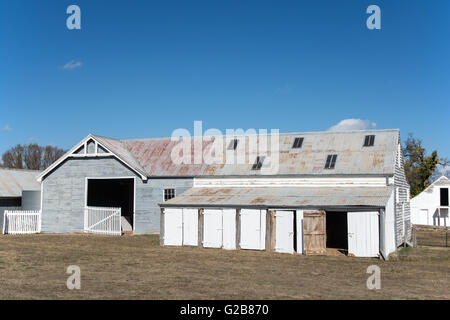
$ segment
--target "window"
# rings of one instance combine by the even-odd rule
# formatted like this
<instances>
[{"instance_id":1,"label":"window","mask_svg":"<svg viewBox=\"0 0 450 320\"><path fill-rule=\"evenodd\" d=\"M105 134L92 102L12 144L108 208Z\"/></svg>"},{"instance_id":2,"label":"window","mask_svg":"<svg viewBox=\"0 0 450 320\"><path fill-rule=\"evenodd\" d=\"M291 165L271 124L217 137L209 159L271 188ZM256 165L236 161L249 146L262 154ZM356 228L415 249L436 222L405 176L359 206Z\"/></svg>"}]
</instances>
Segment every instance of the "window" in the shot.
<instances>
[{"instance_id":1,"label":"window","mask_svg":"<svg viewBox=\"0 0 450 320\"><path fill-rule=\"evenodd\" d=\"M252 167L252 170L260 170L264 161L265 157L263 156L258 156L257 155L256 160Z\"/></svg>"},{"instance_id":2,"label":"window","mask_svg":"<svg viewBox=\"0 0 450 320\"><path fill-rule=\"evenodd\" d=\"M167 201L175 197L175 189L164 189L164 201Z\"/></svg>"},{"instance_id":3,"label":"window","mask_svg":"<svg viewBox=\"0 0 450 320\"><path fill-rule=\"evenodd\" d=\"M292 148L301 148L303 143L304 138L302 137L296 137L293 144Z\"/></svg>"},{"instance_id":4,"label":"window","mask_svg":"<svg viewBox=\"0 0 450 320\"><path fill-rule=\"evenodd\" d=\"M237 149L238 141L240 140L236 139L234 139L230 141L230 143L227 148L229 150L235 150Z\"/></svg>"},{"instance_id":5,"label":"window","mask_svg":"<svg viewBox=\"0 0 450 320\"><path fill-rule=\"evenodd\" d=\"M440 206L449 206L449 192L448 188L440 188Z\"/></svg>"},{"instance_id":6,"label":"window","mask_svg":"<svg viewBox=\"0 0 450 320\"><path fill-rule=\"evenodd\" d=\"M365 136L364 145L362 146L367 147L374 146L375 135L367 135Z\"/></svg>"},{"instance_id":7,"label":"window","mask_svg":"<svg viewBox=\"0 0 450 320\"><path fill-rule=\"evenodd\" d=\"M328 155L327 158L325 166L325 169L333 169L335 168L335 164L337 159L337 155L335 154L331 155Z\"/></svg>"}]
</instances>

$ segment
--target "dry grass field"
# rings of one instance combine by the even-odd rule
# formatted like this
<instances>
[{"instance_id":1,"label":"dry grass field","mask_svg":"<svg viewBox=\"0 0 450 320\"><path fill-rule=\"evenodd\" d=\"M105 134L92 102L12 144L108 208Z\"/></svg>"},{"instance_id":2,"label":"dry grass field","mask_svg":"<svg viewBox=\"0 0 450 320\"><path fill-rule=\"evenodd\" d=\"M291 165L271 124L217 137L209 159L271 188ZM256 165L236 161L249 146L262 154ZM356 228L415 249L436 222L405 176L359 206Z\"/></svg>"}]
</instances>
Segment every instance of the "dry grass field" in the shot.
<instances>
[{"instance_id":1,"label":"dry grass field","mask_svg":"<svg viewBox=\"0 0 450 320\"><path fill-rule=\"evenodd\" d=\"M42 234L21 236L0 235L0 299L450 299L450 248L408 248L401 251L396 259L388 261L340 256L308 256L249 251L231 251L182 247L160 247L158 236L133 236L115 237L88 235L49 235ZM66 286L66 268L70 265L78 265L81 269L81 290L68 290ZM367 267L374 264L381 268L381 290L370 290L366 289Z\"/></svg>"}]
</instances>

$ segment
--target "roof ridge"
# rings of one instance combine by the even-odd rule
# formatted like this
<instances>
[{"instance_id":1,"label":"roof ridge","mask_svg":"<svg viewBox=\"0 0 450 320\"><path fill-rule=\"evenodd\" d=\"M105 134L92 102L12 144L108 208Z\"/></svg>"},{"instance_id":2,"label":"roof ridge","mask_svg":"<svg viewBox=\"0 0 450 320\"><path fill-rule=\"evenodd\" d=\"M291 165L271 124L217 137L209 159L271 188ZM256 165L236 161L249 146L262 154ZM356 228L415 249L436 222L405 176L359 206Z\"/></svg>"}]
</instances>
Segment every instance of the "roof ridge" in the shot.
<instances>
[{"instance_id":1,"label":"roof ridge","mask_svg":"<svg viewBox=\"0 0 450 320\"><path fill-rule=\"evenodd\" d=\"M289 132L279 133L280 136L301 135L327 134L345 134L349 133L380 132L398 132L401 130L397 128L393 129L374 129L352 130L330 131L314 131L298 132L292 131L294 132ZM151 138L139 138L121 139L117 140L123 142L132 141L137 141L160 140L164 140L171 139L171 137L153 137ZM250 136L255 134L246 134L244 130L244 134L236 134L228 135L224 134L220 135L207 135L210 136L223 136L221 137L228 136ZM201 137L205 137L203 136L189 136L190 138ZM273 133L268 132L267 135L271 135ZM103 137L106 138L108 137Z\"/></svg>"}]
</instances>

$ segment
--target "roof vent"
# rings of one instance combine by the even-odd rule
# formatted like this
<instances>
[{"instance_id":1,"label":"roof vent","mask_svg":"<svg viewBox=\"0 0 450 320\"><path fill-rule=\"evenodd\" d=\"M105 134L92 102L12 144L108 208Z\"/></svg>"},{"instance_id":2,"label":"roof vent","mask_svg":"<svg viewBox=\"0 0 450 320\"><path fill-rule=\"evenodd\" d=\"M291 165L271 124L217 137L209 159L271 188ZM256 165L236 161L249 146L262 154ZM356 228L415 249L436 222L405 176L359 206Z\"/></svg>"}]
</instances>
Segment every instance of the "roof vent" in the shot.
<instances>
[{"instance_id":1,"label":"roof vent","mask_svg":"<svg viewBox=\"0 0 450 320\"><path fill-rule=\"evenodd\" d=\"M227 148L229 150L235 150L237 149L238 141L240 140L236 139L232 139L234 140L231 140Z\"/></svg>"},{"instance_id":2,"label":"roof vent","mask_svg":"<svg viewBox=\"0 0 450 320\"><path fill-rule=\"evenodd\" d=\"M328 155L327 158L325 166L325 169L333 169L335 168L335 164L337 159L337 155L335 154L331 155Z\"/></svg>"},{"instance_id":3,"label":"roof vent","mask_svg":"<svg viewBox=\"0 0 450 320\"><path fill-rule=\"evenodd\" d=\"M367 147L374 146L375 135L367 135L365 136L364 145L362 146Z\"/></svg>"},{"instance_id":4,"label":"roof vent","mask_svg":"<svg viewBox=\"0 0 450 320\"><path fill-rule=\"evenodd\" d=\"M292 146L292 148L301 148L303 143L304 138L302 137L296 137Z\"/></svg>"},{"instance_id":5,"label":"roof vent","mask_svg":"<svg viewBox=\"0 0 450 320\"><path fill-rule=\"evenodd\" d=\"M255 162L252 167L252 170L260 170L263 164L265 157L263 156L257 156Z\"/></svg>"}]
</instances>

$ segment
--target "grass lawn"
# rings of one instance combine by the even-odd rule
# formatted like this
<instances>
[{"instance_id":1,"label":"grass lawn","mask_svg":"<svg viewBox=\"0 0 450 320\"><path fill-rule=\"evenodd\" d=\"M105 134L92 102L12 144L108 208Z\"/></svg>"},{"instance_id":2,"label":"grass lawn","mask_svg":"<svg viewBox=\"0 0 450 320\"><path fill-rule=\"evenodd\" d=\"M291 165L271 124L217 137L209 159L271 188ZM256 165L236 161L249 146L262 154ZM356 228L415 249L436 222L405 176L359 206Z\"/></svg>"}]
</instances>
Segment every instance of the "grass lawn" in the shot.
<instances>
[{"instance_id":1,"label":"grass lawn","mask_svg":"<svg viewBox=\"0 0 450 320\"><path fill-rule=\"evenodd\" d=\"M409 248L400 251L398 258L388 261L340 256L305 256L252 251L232 251L183 247L160 247L158 236L132 236L114 237L91 235L51 235L42 234L21 236L0 235L0 299L450 299L450 248ZM78 265L81 269L81 290L68 290L66 286L67 277L66 270L69 265ZM381 290L367 290L366 281L370 275L366 273L367 267L374 264L381 268Z\"/></svg>"}]
</instances>

